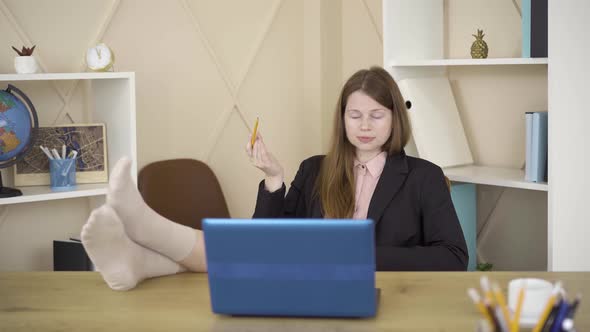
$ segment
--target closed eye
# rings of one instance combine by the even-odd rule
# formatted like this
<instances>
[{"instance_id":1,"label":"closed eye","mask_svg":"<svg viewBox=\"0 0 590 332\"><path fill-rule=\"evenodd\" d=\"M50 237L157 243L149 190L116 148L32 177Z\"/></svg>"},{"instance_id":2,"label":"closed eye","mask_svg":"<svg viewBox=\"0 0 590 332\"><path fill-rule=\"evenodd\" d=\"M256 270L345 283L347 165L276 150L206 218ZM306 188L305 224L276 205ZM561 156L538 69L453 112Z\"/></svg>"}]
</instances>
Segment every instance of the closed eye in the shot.
<instances>
[{"instance_id":1,"label":"closed eye","mask_svg":"<svg viewBox=\"0 0 590 332\"><path fill-rule=\"evenodd\" d=\"M376 119L380 119L384 117L386 115L382 112L373 112L372 114L371 112L371 117Z\"/></svg>"},{"instance_id":2,"label":"closed eye","mask_svg":"<svg viewBox=\"0 0 590 332\"><path fill-rule=\"evenodd\" d=\"M349 117L353 119L357 119L361 117L362 115L359 111L355 110L350 110L347 112Z\"/></svg>"}]
</instances>

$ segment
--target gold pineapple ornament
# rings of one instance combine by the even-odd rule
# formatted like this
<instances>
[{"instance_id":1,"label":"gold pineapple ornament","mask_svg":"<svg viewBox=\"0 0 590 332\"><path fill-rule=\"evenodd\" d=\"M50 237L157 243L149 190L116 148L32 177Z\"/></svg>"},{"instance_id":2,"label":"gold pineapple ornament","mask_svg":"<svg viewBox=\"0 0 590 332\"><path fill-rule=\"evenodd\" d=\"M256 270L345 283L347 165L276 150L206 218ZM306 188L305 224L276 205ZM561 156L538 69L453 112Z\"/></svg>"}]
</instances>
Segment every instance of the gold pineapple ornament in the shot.
<instances>
[{"instance_id":1,"label":"gold pineapple ornament","mask_svg":"<svg viewBox=\"0 0 590 332\"><path fill-rule=\"evenodd\" d=\"M478 29L477 31L477 35L473 34L473 35L476 39L473 43L471 47L471 54L472 58L477 59L482 59L487 58L488 54L488 47L487 43L482 39L485 35L482 30Z\"/></svg>"}]
</instances>

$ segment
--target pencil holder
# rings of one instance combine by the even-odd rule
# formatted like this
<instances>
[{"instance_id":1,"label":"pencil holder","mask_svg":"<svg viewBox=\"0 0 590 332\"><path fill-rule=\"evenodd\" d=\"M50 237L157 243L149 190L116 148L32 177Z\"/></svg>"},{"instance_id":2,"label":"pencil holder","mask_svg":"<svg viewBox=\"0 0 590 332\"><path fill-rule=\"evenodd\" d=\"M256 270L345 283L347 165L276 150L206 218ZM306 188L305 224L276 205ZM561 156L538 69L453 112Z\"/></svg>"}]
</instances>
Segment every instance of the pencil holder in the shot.
<instances>
[{"instance_id":1,"label":"pencil holder","mask_svg":"<svg viewBox=\"0 0 590 332\"><path fill-rule=\"evenodd\" d=\"M73 189L76 185L76 159L54 159L49 161L50 165L50 185L52 190L57 191L65 191Z\"/></svg>"},{"instance_id":2,"label":"pencil holder","mask_svg":"<svg viewBox=\"0 0 590 332\"><path fill-rule=\"evenodd\" d=\"M477 321L477 325L475 331L478 332L498 332L501 330L495 330L493 326L486 320L482 319L482 320ZM517 332L532 332L533 328L531 327L525 327L519 326Z\"/></svg>"}]
</instances>

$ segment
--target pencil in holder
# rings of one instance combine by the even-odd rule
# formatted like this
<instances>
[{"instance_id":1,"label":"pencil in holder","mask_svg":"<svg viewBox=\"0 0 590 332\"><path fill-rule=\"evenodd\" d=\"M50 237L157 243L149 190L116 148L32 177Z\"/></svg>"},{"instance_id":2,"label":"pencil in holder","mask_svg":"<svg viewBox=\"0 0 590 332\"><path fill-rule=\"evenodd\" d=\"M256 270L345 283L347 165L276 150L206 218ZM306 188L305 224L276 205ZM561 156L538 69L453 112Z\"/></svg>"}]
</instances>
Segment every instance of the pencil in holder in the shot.
<instances>
[{"instance_id":1,"label":"pencil in holder","mask_svg":"<svg viewBox=\"0 0 590 332\"><path fill-rule=\"evenodd\" d=\"M52 190L57 191L65 191L73 189L76 185L76 159L57 159L49 160L50 172L50 186Z\"/></svg>"}]
</instances>

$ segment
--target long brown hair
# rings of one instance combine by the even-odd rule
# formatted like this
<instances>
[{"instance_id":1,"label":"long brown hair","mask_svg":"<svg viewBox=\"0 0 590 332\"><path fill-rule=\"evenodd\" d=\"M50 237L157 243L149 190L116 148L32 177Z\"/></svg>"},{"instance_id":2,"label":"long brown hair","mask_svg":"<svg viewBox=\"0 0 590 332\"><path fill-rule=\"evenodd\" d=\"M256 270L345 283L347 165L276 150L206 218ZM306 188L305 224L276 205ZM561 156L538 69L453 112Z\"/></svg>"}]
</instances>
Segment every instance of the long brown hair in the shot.
<instances>
[{"instance_id":1,"label":"long brown hair","mask_svg":"<svg viewBox=\"0 0 590 332\"><path fill-rule=\"evenodd\" d=\"M405 102L396 83L389 73L380 67L375 66L368 69L360 70L353 74L344 85L340 94L334 117L333 131L330 149L322 163L319 175L315 184L315 193L319 195L320 200L323 210L324 216L328 218L351 218L354 212L355 196L355 187L353 167L355 156L355 148L347 139L344 122L344 114L348 97L354 92L360 90L379 103L392 111L392 131L390 137L383 146L383 151L387 151L388 156L400 153L410 137L411 130Z\"/></svg>"}]
</instances>

